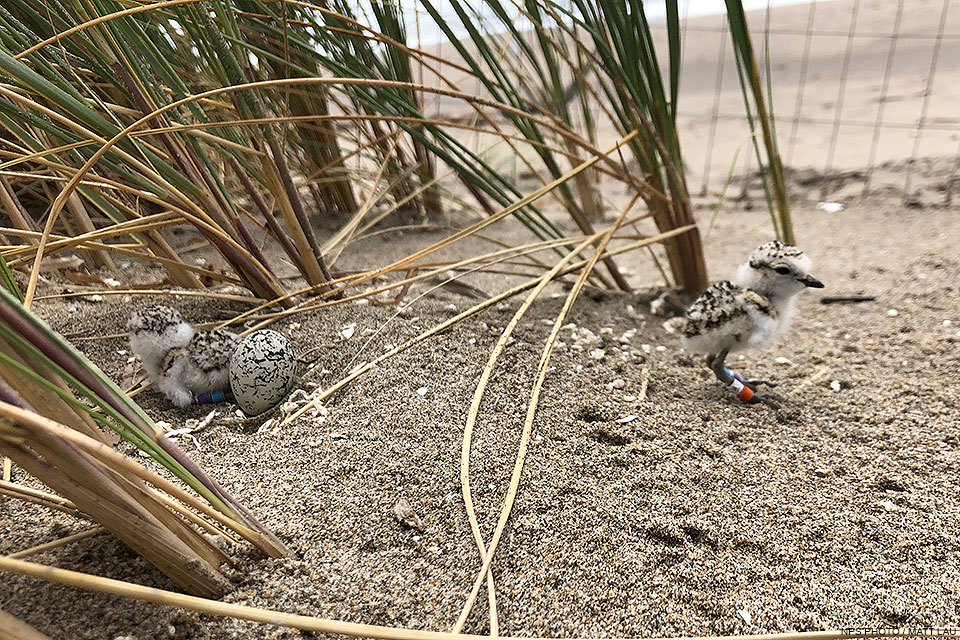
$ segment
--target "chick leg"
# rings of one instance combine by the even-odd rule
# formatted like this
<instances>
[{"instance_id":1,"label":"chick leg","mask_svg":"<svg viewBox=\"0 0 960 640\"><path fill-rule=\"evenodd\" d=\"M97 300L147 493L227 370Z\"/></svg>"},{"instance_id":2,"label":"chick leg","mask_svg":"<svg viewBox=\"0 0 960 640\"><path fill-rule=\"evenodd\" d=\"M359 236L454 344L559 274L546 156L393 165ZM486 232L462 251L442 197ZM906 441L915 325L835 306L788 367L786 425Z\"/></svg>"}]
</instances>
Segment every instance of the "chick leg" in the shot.
<instances>
[{"instance_id":1,"label":"chick leg","mask_svg":"<svg viewBox=\"0 0 960 640\"><path fill-rule=\"evenodd\" d=\"M707 358L709 366L719 381L735 392L740 400L749 404L764 403L776 409L780 408L783 398L773 393L762 394L755 391L760 384L765 384L769 386L776 386L765 380L744 380L725 367L724 363L730 349L725 348L718 355Z\"/></svg>"}]
</instances>

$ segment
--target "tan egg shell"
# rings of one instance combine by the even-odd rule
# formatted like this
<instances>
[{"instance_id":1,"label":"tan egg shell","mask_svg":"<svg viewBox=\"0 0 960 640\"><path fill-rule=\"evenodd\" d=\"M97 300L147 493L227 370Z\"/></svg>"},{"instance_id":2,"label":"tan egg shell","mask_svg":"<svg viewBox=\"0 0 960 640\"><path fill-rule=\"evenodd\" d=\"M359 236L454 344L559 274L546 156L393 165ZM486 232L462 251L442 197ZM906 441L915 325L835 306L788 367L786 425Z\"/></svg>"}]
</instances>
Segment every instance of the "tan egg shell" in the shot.
<instances>
[{"instance_id":1,"label":"tan egg shell","mask_svg":"<svg viewBox=\"0 0 960 640\"><path fill-rule=\"evenodd\" d=\"M296 379L297 360L293 344L280 333L270 330L259 330L245 337L237 346L231 358L229 368L231 390L240 408L248 415L257 415L273 407L285 398Z\"/></svg>"}]
</instances>

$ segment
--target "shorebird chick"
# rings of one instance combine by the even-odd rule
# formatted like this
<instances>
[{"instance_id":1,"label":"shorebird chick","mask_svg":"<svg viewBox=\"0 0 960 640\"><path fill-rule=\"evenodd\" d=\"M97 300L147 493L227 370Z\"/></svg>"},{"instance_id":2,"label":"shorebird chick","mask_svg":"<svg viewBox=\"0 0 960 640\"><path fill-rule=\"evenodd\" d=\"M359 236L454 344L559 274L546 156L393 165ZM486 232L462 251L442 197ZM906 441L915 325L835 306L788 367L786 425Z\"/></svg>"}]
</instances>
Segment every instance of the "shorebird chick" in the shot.
<instances>
[{"instance_id":1,"label":"shorebird chick","mask_svg":"<svg viewBox=\"0 0 960 640\"><path fill-rule=\"evenodd\" d=\"M152 383L177 406L182 408L194 403L223 400L223 390L229 388L229 360L238 340L236 334L220 329L197 331L174 309L164 306L151 306L133 313L127 323L131 350L139 357Z\"/></svg>"},{"instance_id":2,"label":"shorebird chick","mask_svg":"<svg viewBox=\"0 0 960 640\"><path fill-rule=\"evenodd\" d=\"M150 378L155 384L160 377L164 359L171 349L185 347L195 334L194 328L184 320L177 310L167 306L155 305L133 312L128 320L126 328L129 334L129 341L132 352L139 357L145 370Z\"/></svg>"},{"instance_id":3,"label":"shorebird chick","mask_svg":"<svg viewBox=\"0 0 960 640\"><path fill-rule=\"evenodd\" d=\"M738 398L747 403L764 403L778 409L783 398L771 393L765 394L757 393L757 386L764 384L773 387L773 383L763 380L745 380L725 367L724 362L728 353L767 345L788 328L793 310L795 296L808 287L819 288L825 286L810 274L812 261L797 247L775 241L760 245L738 269L736 283L724 281L713 284L695 300L686 312L681 325L682 342L685 349L707 355L706 362L718 379L736 393Z\"/></svg>"},{"instance_id":4,"label":"shorebird chick","mask_svg":"<svg viewBox=\"0 0 960 640\"><path fill-rule=\"evenodd\" d=\"M195 403L215 402L223 399L223 391L229 389L229 364L231 356L239 340L237 334L221 329L196 332L187 346L171 349L164 359L161 377L157 386L176 406L183 408Z\"/></svg>"}]
</instances>

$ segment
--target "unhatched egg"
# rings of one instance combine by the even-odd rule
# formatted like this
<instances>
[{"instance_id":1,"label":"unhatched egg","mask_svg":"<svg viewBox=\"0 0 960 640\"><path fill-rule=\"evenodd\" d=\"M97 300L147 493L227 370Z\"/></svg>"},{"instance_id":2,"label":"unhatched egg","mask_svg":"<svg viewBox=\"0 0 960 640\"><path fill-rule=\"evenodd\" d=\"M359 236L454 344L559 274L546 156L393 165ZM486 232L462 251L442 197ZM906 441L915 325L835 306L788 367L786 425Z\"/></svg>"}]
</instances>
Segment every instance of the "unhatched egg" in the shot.
<instances>
[{"instance_id":1,"label":"unhatched egg","mask_svg":"<svg viewBox=\"0 0 960 640\"><path fill-rule=\"evenodd\" d=\"M296 378L297 359L293 345L288 339L279 333L271 330L259 330L245 337L237 346L231 358L229 368L231 389L238 405L247 415L257 415L274 406L285 398Z\"/></svg>"}]
</instances>

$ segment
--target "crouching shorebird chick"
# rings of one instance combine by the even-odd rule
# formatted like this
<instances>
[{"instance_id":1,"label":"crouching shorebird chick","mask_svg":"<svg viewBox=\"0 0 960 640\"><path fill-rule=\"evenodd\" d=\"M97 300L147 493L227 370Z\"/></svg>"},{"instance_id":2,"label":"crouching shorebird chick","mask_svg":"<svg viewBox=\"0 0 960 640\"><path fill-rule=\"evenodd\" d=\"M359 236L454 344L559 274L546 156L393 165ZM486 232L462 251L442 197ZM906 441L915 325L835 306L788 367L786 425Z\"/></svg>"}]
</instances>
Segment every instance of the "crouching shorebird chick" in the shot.
<instances>
[{"instance_id":1,"label":"crouching shorebird chick","mask_svg":"<svg viewBox=\"0 0 960 640\"><path fill-rule=\"evenodd\" d=\"M738 269L735 283L724 281L713 284L688 307L680 327L684 349L707 355L706 362L718 379L732 390L741 401L752 404L764 403L778 409L783 399L772 393L757 393L757 387L763 384L773 387L773 383L763 380L746 380L725 367L724 362L729 352L765 346L788 328L793 310L795 296L808 287L819 288L825 286L810 274L812 261L797 247L775 241L760 245Z\"/></svg>"},{"instance_id":2,"label":"crouching shorebird chick","mask_svg":"<svg viewBox=\"0 0 960 640\"><path fill-rule=\"evenodd\" d=\"M165 306L151 306L133 313L127 323L131 350L139 357L152 383L177 406L183 408L195 403L217 402L224 399L224 390L229 389L229 360L238 340L238 336L222 329L198 331L183 319L177 310Z\"/></svg>"}]
</instances>

